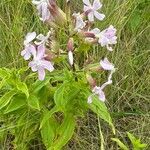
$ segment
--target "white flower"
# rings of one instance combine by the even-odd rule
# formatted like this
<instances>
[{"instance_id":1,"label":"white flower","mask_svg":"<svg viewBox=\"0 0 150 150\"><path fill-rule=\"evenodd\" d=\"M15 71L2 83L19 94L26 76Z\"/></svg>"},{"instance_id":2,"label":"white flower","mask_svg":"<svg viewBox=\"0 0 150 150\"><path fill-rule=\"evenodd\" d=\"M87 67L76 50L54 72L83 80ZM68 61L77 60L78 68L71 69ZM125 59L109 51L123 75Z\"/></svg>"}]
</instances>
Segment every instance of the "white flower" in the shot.
<instances>
[{"instance_id":1,"label":"white flower","mask_svg":"<svg viewBox=\"0 0 150 150\"><path fill-rule=\"evenodd\" d=\"M75 29L74 30L79 32L85 27L86 23L84 22L82 17L80 13L75 13L72 15L76 18L76 22Z\"/></svg>"},{"instance_id":2,"label":"white flower","mask_svg":"<svg viewBox=\"0 0 150 150\"><path fill-rule=\"evenodd\" d=\"M29 63L29 68L30 66L33 72L38 72L38 76L39 80L44 80L45 76L45 70L47 70L51 72L54 70L53 64L51 62L44 59L45 53L45 47L42 43L42 45L40 45L36 48L38 49L34 48L34 52L33 56L34 56L32 61Z\"/></svg>"},{"instance_id":3,"label":"white flower","mask_svg":"<svg viewBox=\"0 0 150 150\"><path fill-rule=\"evenodd\" d=\"M99 20L103 20L105 17L105 15L98 12L99 9L101 9L102 5L99 0L94 0L93 5L91 4L89 0L83 0L84 6L84 12L88 14L88 17L89 21L93 22L94 20L94 16Z\"/></svg>"}]
</instances>

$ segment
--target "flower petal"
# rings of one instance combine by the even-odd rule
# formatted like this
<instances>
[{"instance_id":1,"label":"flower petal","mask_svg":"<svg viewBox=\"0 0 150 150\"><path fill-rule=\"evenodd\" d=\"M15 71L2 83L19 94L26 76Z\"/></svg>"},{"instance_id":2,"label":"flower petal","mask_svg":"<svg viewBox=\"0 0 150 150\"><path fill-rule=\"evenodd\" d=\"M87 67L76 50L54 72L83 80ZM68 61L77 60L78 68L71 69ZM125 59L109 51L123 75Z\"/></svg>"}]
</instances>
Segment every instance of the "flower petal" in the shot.
<instances>
[{"instance_id":1,"label":"flower petal","mask_svg":"<svg viewBox=\"0 0 150 150\"><path fill-rule=\"evenodd\" d=\"M97 28L94 29L89 32L91 32L95 34L95 36L99 34L100 34L100 30Z\"/></svg>"},{"instance_id":2,"label":"flower petal","mask_svg":"<svg viewBox=\"0 0 150 150\"><path fill-rule=\"evenodd\" d=\"M98 20L102 21L105 17L105 15L100 13L96 11L94 11L94 15Z\"/></svg>"},{"instance_id":3,"label":"flower petal","mask_svg":"<svg viewBox=\"0 0 150 150\"><path fill-rule=\"evenodd\" d=\"M88 12L88 18L90 22L93 22L94 20L94 12L92 10L89 14Z\"/></svg>"},{"instance_id":4,"label":"flower petal","mask_svg":"<svg viewBox=\"0 0 150 150\"><path fill-rule=\"evenodd\" d=\"M42 44L38 46L37 51L37 59L42 59L44 57L45 53L45 48L44 44Z\"/></svg>"},{"instance_id":5,"label":"flower petal","mask_svg":"<svg viewBox=\"0 0 150 150\"><path fill-rule=\"evenodd\" d=\"M91 4L89 0L83 0L83 3L87 5L87 6L91 6Z\"/></svg>"},{"instance_id":6,"label":"flower petal","mask_svg":"<svg viewBox=\"0 0 150 150\"><path fill-rule=\"evenodd\" d=\"M98 0L94 0L93 5L93 9L96 10L100 9L102 6L101 2Z\"/></svg>"},{"instance_id":7,"label":"flower petal","mask_svg":"<svg viewBox=\"0 0 150 150\"><path fill-rule=\"evenodd\" d=\"M38 76L39 80L43 81L45 77L45 72L44 68L39 68L38 71Z\"/></svg>"},{"instance_id":8,"label":"flower petal","mask_svg":"<svg viewBox=\"0 0 150 150\"><path fill-rule=\"evenodd\" d=\"M109 62L107 58L104 58L104 60L101 60L100 63L101 67L105 70L114 70L114 65L113 64Z\"/></svg>"},{"instance_id":9,"label":"flower petal","mask_svg":"<svg viewBox=\"0 0 150 150\"><path fill-rule=\"evenodd\" d=\"M105 94L101 89L99 92L99 100L102 100L100 101L105 102L106 98L105 99Z\"/></svg>"},{"instance_id":10,"label":"flower petal","mask_svg":"<svg viewBox=\"0 0 150 150\"><path fill-rule=\"evenodd\" d=\"M36 32L31 32L33 33L28 33L25 38L24 45L30 44L29 43L33 40L34 40L36 36Z\"/></svg>"},{"instance_id":11,"label":"flower petal","mask_svg":"<svg viewBox=\"0 0 150 150\"><path fill-rule=\"evenodd\" d=\"M36 72L38 70L36 64L35 66L35 62L33 61L29 62L29 65L28 66L32 68L30 69L34 72Z\"/></svg>"},{"instance_id":12,"label":"flower petal","mask_svg":"<svg viewBox=\"0 0 150 150\"><path fill-rule=\"evenodd\" d=\"M51 72L55 69L54 68L51 62L45 60L41 60L42 67L46 69Z\"/></svg>"}]
</instances>

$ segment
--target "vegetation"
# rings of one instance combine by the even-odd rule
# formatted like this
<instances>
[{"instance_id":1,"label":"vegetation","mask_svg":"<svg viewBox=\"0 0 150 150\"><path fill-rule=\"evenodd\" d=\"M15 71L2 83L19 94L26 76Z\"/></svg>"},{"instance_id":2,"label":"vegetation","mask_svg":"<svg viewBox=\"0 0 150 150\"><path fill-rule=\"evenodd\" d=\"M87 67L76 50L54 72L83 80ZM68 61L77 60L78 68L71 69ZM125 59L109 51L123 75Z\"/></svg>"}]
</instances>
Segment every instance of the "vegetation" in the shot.
<instances>
[{"instance_id":1,"label":"vegetation","mask_svg":"<svg viewBox=\"0 0 150 150\"><path fill-rule=\"evenodd\" d=\"M97 22L96 24L100 29L104 29L108 25L113 24L117 30L118 42L113 51L109 56L111 58L117 69L113 78L114 84L106 89L107 100L106 104L108 108L117 134L114 135L110 127L106 123L102 121L100 116L95 114L91 111L88 112L84 118L79 115L75 132L71 140L63 149L67 150L71 149L76 150L84 150L90 149L95 150L100 149L113 150L120 149L113 138L122 141L127 148L134 149L134 140L139 142L146 143L148 146L143 145L143 149L150 149L150 135L149 131L150 127L150 97L149 93L150 89L150 56L149 58L150 51L149 47L150 17L150 0L124 0L120 1L116 0L103 0L103 12L105 12L106 18L103 22ZM20 91L16 98L18 101L24 92L27 98L29 96L25 84L20 81L25 78L27 64L23 59L20 54L23 47L23 41L27 32L35 31L41 33L45 33L48 31L48 27L43 25L38 16L35 8L32 4L30 0L0 0L0 68L5 67L9 70L0 70L0 71L4 73L2 77L6 79L11 75L11 80L6 87L8 89L14 88L15 90L7 93L6 97L3 103L4 105L8 103L10 99L7 99L8 94L13 96L16 90ZM30 145L30 149L45 149L40 137L40 133L36 132L38 127L36 124L40 121L37 119L40 113L34 112L32 115L30 109L25 111L29 112L21 117L18 114L9 115L10 111L14 111L15 105L10 103L9 107L5 111L6 116L4 117L0 111L0 149L5 150L10 149L14 143L19 145L19 150L27 148L21 143L27 143ZM90 52L90 57L93 63L98 62L103 56L108 55L108 52L99 47L95 46L93 51ZM71 7L78 12L78 11L82 10L82 2L79 0L72 0ZM37 87L39 83L37 83L30 85L30 89L33 93L38 91ZM39 105L30 101L28 103L32 109L40 109ZM31 74L28 78L28 83L34 83L35 74ZM20 124L13 124L16 115L18 119L20 117ZM42 134L50 133L48 134L52 136L51 130L47 131L47 127L45 132L44 128ZM60 6L64 7L64 2L59 0ZM0 95L1 97L4 93L5 88L0 91ZM35 117L34 125L29 121ZM3 79L0 82L0 87L3 86ZM14 139L14 130L18 139ZM19 101L19 106L25 105ZM69 122L73 127L75 122ZM28 138L29 134L34 136L29 139ZM15 69L19 69L20 71L16 73ZM36 101L36 97L30 98ZM132 141L132 137L138 137ZM66 72L66 78L68 78L68 73ZM59 114L56 116L60 116L60 121L62 116ZM132 133L133 135L127 134L126 132ZM3 122L8 122L4 126ZM50 140L48 136L45 140ZM9 71L12 67L14 70ZM79 84L74 87L76 89ZM29 128L31 132L27 132ZM65 132L63 128L61 132ZM70 119L72 116L68 116ZM46 107L51 107L51 105ZM69 76L71 78L70 73Z\"/></svg>"}]
</instances>

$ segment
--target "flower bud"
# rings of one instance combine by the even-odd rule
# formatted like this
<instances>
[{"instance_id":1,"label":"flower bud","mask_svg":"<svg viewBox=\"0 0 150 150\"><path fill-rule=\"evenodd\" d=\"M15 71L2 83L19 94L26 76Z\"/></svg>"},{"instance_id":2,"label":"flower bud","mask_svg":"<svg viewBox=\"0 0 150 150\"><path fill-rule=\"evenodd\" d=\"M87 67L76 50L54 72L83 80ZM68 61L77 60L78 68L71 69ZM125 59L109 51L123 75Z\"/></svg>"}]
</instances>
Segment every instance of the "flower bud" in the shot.
<instances>
[{"instance_id":1,"label":"flower bud","mask_svg":"<svg viewBox=\"0 0 150 150\"><path fill-rule=\"evenodd\" d=\"M87 81L88 81L92 89L96 86L96 80L94 79L93 78L90 74L86 74Z\"/></svg>"},{"instance_id":2,"label":"flower bud","mask_svg":"<svg viewBox=\"0 0 150 150\"><path fill-rule=\"evenodd\" d=\"M73 53L74 47L74 42L73 38L70 38L67 45L67 49L68 51L72 51Z\"/></svg>"},{"instance_id":3,"label":"flower bud","mask_svg":"<svg viewBox=\"0 0 150 150\"><path fill-rule=\"evenodd\" d=\"M48 7L48 8L54 19L54 21L56 24L63 25L66 21L66 14L57 6L56 1L57 0L49 0L49 4L50 4Z\"/></svg>"}]
</instances>

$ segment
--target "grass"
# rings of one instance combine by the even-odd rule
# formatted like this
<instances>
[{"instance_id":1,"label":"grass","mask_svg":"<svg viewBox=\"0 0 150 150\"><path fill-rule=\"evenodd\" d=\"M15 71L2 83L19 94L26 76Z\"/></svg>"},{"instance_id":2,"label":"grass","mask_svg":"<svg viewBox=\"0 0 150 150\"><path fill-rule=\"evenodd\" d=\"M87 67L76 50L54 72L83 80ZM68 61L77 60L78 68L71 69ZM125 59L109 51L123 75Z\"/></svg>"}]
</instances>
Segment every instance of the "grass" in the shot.
<instances>
[{"instance_id":1,"label":"grass","mask_svg":"<svg viewBox=\"0 0 150 150\"><path fill-rule=\"evenodd\" d=\"M107 105L112 115L117 132L116 136L126 143L128 143L126 131L133 133L136 136L149 145L147 149L150 149L150 94L150 51L149 47L150 37L150 16L149 18L150 10L150 4L149 0L103 0L103 11L107 16L105 21L97 23L97 24L101 30L112 23L118 30L118 43L113 53L108 53L107 55L112 58L114 63L118 69L114 76L114 85L107 89L107 99L108 97ZM43 28L41 21L39 20L35 9L31 4L31 0L1 0L0 3L0 67L21 67L25 65L24 61L20 56L20 52L23 47L23 39L26 33L30 31L45 32L47 31L47 27ZM95 150L102 149L102 143L105 150L118 150L117 145L110 140L114 136L108 127L96 116L89 112L86 117L78 121L78 127L74 136L70 143L63 149L68 150L70 149L75 150ZM96 46L95 49L91 55L91 57L95 62L99 61L105 51ZM80 9L82 6L80 0L72 0L72 7ZM105 140L102 141L102 136ZM61 0L60 3L64 4Z\"/></svg>"}]
</instances>

